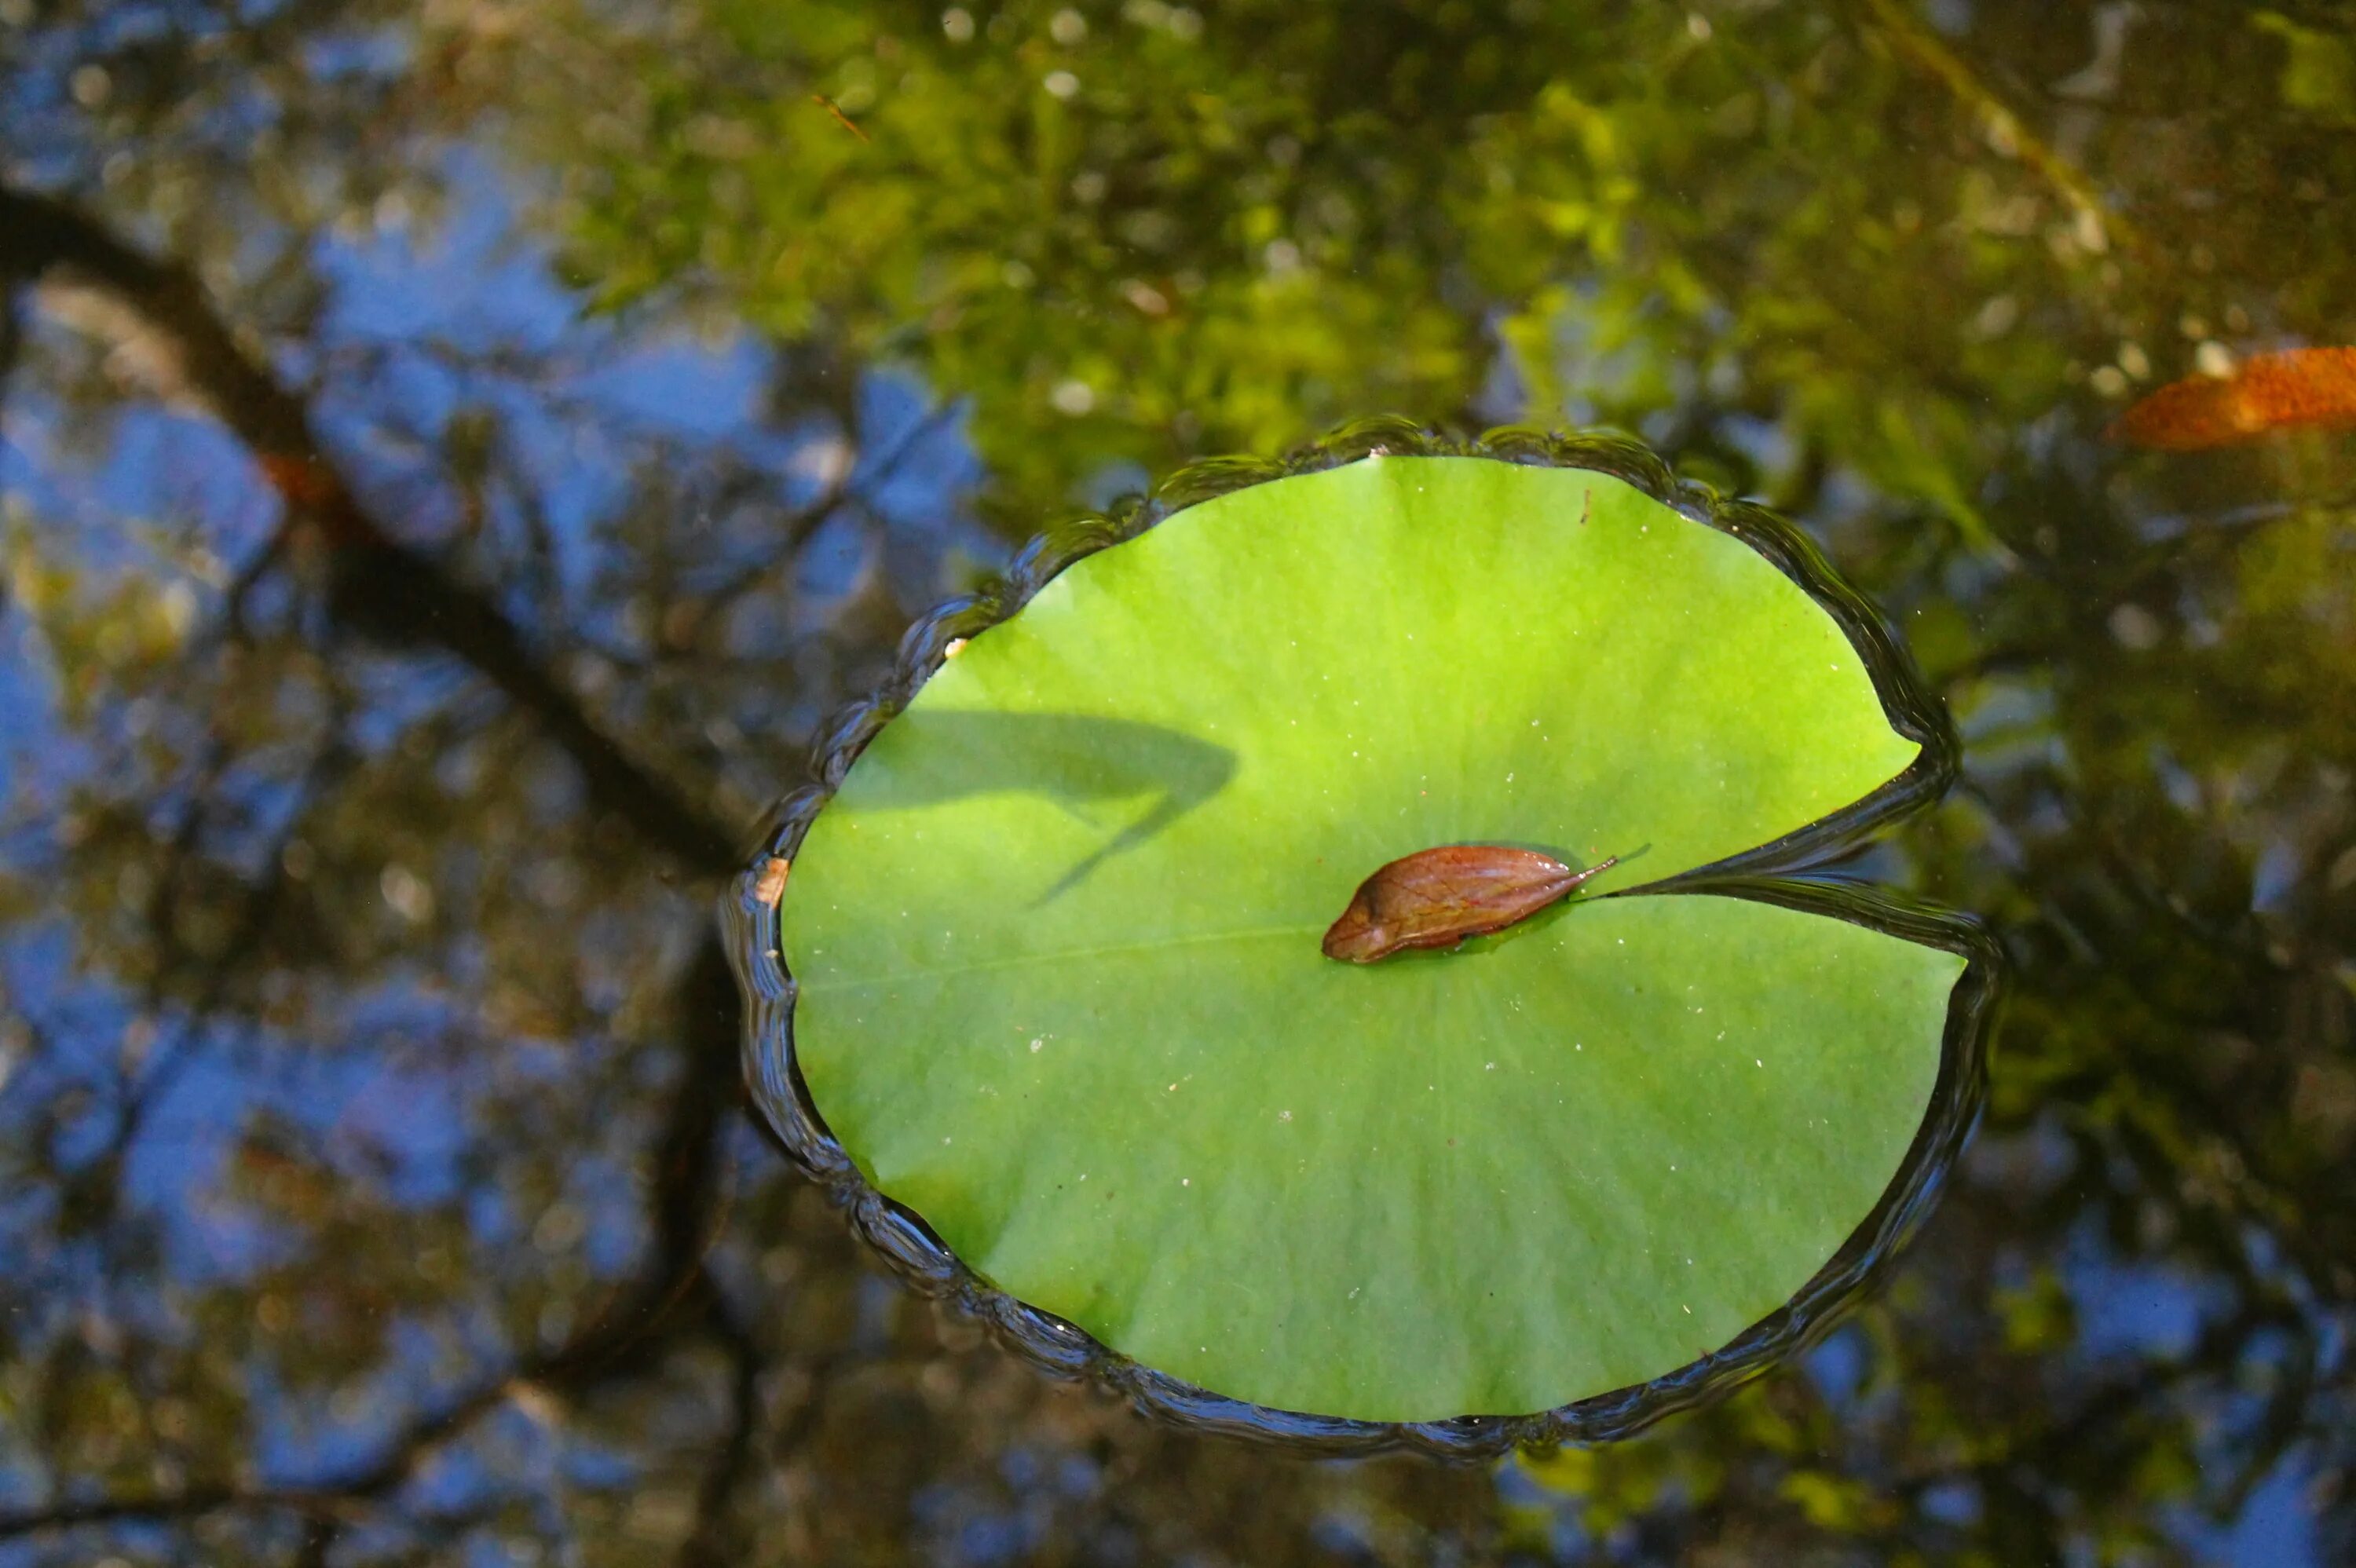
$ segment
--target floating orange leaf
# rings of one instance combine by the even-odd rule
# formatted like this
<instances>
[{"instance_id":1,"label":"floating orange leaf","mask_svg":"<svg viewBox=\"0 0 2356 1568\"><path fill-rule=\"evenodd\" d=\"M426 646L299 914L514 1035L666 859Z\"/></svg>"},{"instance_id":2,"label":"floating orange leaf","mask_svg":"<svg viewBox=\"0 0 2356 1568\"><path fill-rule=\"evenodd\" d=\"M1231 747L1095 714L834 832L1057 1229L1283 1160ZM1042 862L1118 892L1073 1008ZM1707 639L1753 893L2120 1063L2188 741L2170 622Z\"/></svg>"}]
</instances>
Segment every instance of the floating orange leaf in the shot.
<instances>
[{"instance_id":1,"label":"floating orange leaf","mask_svg":"<svg viewBox=\"0 0 2356 1568\"><path fill-rule=\"evenodd\" d=\"M2193 451L2246 443L2274 430L2297 428L2356 429L2356 347L2301 348L2253 357L2228 377L2193 377L2163 386L2128 408L2104 432L2109 439L2161 450Z\"/></svg>"}]
</instances>

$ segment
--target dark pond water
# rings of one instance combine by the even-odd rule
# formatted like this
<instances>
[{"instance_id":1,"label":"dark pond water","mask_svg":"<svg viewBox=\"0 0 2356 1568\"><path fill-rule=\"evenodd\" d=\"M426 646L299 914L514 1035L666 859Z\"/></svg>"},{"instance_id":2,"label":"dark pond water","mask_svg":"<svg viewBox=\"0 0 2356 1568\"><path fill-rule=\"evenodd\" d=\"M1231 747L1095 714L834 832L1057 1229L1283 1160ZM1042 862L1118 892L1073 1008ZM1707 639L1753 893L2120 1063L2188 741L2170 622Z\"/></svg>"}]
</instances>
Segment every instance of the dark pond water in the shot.
<instances>
[{"instance_id":1,"label":"dark pond water","mask_svg":"<svg viewBox=\"0 0 2356 1568\"><path fill-rule=\"evenodd\" d=\"M2136 391L2273 348L2356 338L2356 25L2339 5L1806 3L958 5L756 0L425 6L0 0L0 1563L2332 1563L2356 1553L2348 1330L2356 1296L2356 445L2309 431L2207 453L2144 454L2101 439ZM830 709L876 678L910 617L1001 565L1023 537L1205 453L1271 451L1379 411L1469 429L1509 420L1631 430L1697 477L1784 507L1906 632L1965 739L1963 784L1861 869L1992 920L2015 970L1986 1121L1936 1216L1886 1290L1804 1360L1628 1445L1483 1467L1300 1460L1150 1425L1108 1397L1044 1381L887 1280L746 1119L712 899Z\"/></svg>"}]
</instances>

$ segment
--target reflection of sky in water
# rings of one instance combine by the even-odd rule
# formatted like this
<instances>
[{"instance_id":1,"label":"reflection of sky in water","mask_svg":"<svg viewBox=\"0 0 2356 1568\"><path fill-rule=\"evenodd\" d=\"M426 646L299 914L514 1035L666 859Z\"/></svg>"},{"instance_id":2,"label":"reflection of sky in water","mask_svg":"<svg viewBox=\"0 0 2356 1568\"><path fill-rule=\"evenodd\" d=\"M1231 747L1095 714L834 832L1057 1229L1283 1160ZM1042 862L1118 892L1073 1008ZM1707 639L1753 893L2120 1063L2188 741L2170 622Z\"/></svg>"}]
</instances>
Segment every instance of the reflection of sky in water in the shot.
<instances>
[{"instance_id":1,"label":"reflection of sky in water","mask_svg":"<svg viewBox=\"0 0 2356 1568\"><path fill-rule=\"evenodd\" d=\"M2205 1323L2231 1307L2231 1294L2222 1286L2162 1263L2122 1260L2102 1234L2098 1219L2090 1215L2074 1230L2060 1259L2061 1273L2075 1312L2078 1353L2094 1360L2123 1356L2171 1360L2190 1351Z\"/></svg>"},{"instance_id":2,"label":"reflection of sky in water","mask_svg":"<svg viewBox=\"0 0 2356 1568\"><path fill-rule=\"evenodd\" d=\"M2308 1456L2296 1450L2283 1457L2254 1489L2230 1525L2221 1528L2190 1513L2176 1523L2175 1530L2187 1547L2205 1559L2236 1568L2288 1568L2323 1561L2311 1494L2316 1479Z\"/></svg>"},{"instance_id":3,"label":"reflection of sky in water","mask_svg":"<svg viewBox=\"0 0 2356 1568\"><path fill-rule=\"evenodd\" d=\"M1852 1327L1837 1330L1804 1356L1803 1364L1825 1401L1837 1407L1847 1404L1858 1396L1866 1373L1868 1351L1861 1332Z\"/></svg>"},{"instance_id":4,"label":"reflection of sky in water","mask_svg":"<svg viewBox=\"0 0 2356 1568\"><path fill-rule=\"evenodd\" d=\"M439 455L455 421L482 406L496 413L502 496L488 507L492 525L513 524L525 496L553 545L561 588L585 607L594 576L616 568L596 538L638 485L630 440L658 442L682 468L722 458L766 476L772 515L819 495L844 443L826 428L777 429L761 411L774 356L741 330L708 341L619 319L584 325L541 247L512 229L510 194L478 159L450 162L452 210L425 244L401 231L323 243L316 261L330 289L310 362L284 368L322 381L317 426L377 509L408 542L447 545L464 515ZM529 1249L552 1213L579 1239L593 1277L617 1277L638 1260L648 1227L634 1174L605 1148L580 1150L552 1210L519 1214L507 1190L472 1168L486 1094L517 1095L594 1068L605 1050L598 1038L502 1042L498 1064L468 1061L472 1001L432 973L394 976L306 1011L307 1039L223 1022L187 1032L169 1008L158 1016L145 1061L174 1061L123 1161L123 1200L159 1228L164 1265L176 1290L256 1278L295 1257L299 1240L233 1192L241 1161L272 1163L270 1150L241 1145L241 1128L282 1126L305 1160L398 1206L423 1211L461 1200L482 1243ZM199 543L234 571L274 529L278 506L239 445L204 416L134 402L113 416L102 463L55 445L61 414L23 379L11 390L0 489L23 503L44 550L69 552L96 583L125 571L177 578L171 555L134 542L152 522L186 529L171 550ZM990 561L1002 549L961 505L980 473L958 430L905 374L867 375L856 397L861 462L892 461L849 475L884 543L845 516L806 559L797 614L819 613L881 571L894 599L922 606L952 586L944 563ZM281 1390L266 1363L251 1366L252 1462L264 1483L301 1488L368 1462L393 1435L511 1354L506 1329L460 1296L453 1313L391 1321L383 1360L322 1409L315 1392ZM0 1136L22 1136L27 1114L64 1098L86 1106L61 1125L54 1148L69 1168L102 1153L112 1137L125 1031L145 1027L136 997L77 968L64 922L16 922L0 939L0 971L14 1006L53 1036L37 1053L0 1034ZM26 871L55 858L45 825L76 779L111 763L61 727L54 676L25 624L0 614L0 774L15 819L0 853ZM549 1485L626 1486L635 1463L535 1417L527 1403L492 1414L467 1443L444 1448L412 1483L412 1507L455 1513L503 1494L519 1470ZM444 661L379 661L352 736L365 751L384 748L470 686ZM26 1253L8 1202L0 1199L0 1272L24 1281L68 1264ZM284 780L251 784L257 826L265 829L292 805ZM39 1496L40 1477L0 1464L0 1503ZM898 1286L874 1280L877 1344L901 1304ZM24 1544L0 1543L0 1566L34 1560ZM958 1537L986 1548L987 1527L968 1522ZM72 1291L59 1291L42 1309L70 1312Z\"/></svg>"}]
</instances>

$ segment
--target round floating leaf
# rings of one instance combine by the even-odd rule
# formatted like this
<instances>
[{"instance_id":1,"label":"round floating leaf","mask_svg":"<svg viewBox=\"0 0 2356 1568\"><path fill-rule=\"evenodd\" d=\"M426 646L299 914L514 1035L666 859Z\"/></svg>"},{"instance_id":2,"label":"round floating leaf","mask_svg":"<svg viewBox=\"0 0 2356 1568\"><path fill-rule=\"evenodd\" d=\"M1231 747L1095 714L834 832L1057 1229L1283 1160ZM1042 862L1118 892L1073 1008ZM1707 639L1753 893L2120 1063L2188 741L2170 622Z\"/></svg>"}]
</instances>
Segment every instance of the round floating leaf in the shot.
<instances>
[{"instance_id":1,"label":"round floating leaf","mask_svg":"<svg viewBox=\"0 0 2356 1568\"><path fill-rule=\"evenodd\" d=\"M1876 1207L1925 1120L1962 957L1825 914L1703 892L1613 897L1761 846L1850 805L1909 768L1920 748L1892 729L1861 657L1826 611L1753 549L1599 473L1468 458L1391 457L1251 485L1188 508L1137 539L1078 561L943 667L868 747L802 843L779 917L795 980L794 1048L814 1103L870 1181L918 1213L979 1274L1156 1369L1260 1405L1382 1422L1542 1409L1658 1379L1723 1345L1794 1297ZM1462 949L1350 965L1323 956L1319 940L1365 876L1405 853L1448 843L1521 844L1577 866L1622 858L1568 902Z\"/></svg>"}]
</instances>

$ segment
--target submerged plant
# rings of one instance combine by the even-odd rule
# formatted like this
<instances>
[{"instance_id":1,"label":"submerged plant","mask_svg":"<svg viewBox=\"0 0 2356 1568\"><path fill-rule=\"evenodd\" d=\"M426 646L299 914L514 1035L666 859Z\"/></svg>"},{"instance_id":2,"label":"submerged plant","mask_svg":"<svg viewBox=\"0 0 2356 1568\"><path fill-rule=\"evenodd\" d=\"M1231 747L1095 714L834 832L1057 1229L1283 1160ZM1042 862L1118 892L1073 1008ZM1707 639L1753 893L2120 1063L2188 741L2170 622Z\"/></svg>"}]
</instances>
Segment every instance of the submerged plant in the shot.
<instances>
[{"instance_id":1,"label":"submerged plant","mask_svg":"<svg viewBox=\"0 0 2356 1568\"><path fill-rule=\"evenodd\" d=\"M1506 432L1456 444L1390 424L1358 429L1289 465L1222 464L1183 475L1157 499L1026 549L1000 595L949 606L912 631L896 684L840 723L822 750L822 784L788 800L769 849L794 865L780 899L739 896L755 1087L790 1146L904 1271L986 1317L1043 1365L1096 1374L1164 1413L1345 1449L1406 1440L1452 1452L1622 1434L1765 1364L1822 1326L1918 1218L1976 1107L1992 956L1968 923L1783 875L1938 792L1951 766L1946 730L1884 629L1795 535L1768 515L1681 487L1640 447Z\"/></svg>"}]
</instances>

